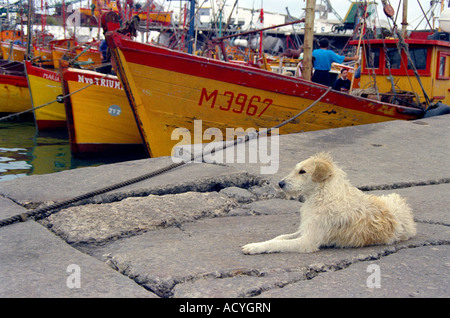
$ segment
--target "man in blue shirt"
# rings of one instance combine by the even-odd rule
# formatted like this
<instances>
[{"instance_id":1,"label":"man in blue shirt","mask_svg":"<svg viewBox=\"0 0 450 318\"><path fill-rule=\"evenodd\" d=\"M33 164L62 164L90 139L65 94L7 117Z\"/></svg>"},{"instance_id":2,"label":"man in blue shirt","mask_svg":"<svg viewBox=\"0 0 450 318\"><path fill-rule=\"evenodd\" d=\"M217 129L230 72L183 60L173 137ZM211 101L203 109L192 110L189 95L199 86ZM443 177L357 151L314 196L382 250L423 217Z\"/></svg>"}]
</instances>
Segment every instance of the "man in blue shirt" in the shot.
<instances>
[{"instance_id":1,"label":"man in blue shirt","mask_svg":"<svg viewBox=\"0 0 450 318\"><path fill-rule=\"evenodd\" d=\"M348 57L336 54L336 53L328 49L329 44L328 40L324 38L319 41L319 49L314 50L312 54L313 58L314 73L312 77L312 81L318 83L328 86L331 86L330 80L330 76L329 72L331 69L331 63L335 62L340 64L346 61L358 60L359 56L352 57Z\"/></svg>"}]
</instances>

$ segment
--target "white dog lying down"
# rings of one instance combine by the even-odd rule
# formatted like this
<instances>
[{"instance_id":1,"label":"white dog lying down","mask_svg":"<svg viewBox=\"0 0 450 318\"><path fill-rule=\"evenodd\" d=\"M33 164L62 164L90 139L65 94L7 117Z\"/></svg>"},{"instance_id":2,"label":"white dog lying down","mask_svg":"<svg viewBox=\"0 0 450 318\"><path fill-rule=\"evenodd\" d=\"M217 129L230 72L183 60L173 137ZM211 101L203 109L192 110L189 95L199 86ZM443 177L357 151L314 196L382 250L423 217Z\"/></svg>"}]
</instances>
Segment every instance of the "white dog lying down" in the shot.
<instances>
[{"instance_id":1,"label":"white dog lying down","mask_svg":"<svg viewBox=\"0 0 450 318\"><path fill-rule=\"evenodd\" d=\"M293 171L279 182L279 186L287 193L293 195L301 195L306 199L300 210L301 216L301 223L297 232L292 234L282 235L268 241L257 243L248 244L242 247L243 253L250 254L284 252L294 252L307 253L317 251L320 246L357 247L379 244L391 244L395 242L409 239L416 234L416 227L411 210L404 199L397 194L391 194L380 197L366 194L351 185L347 179L345 172L335 165L328 154L320 153L296 165Z\"/></svg>"}]
</instances>

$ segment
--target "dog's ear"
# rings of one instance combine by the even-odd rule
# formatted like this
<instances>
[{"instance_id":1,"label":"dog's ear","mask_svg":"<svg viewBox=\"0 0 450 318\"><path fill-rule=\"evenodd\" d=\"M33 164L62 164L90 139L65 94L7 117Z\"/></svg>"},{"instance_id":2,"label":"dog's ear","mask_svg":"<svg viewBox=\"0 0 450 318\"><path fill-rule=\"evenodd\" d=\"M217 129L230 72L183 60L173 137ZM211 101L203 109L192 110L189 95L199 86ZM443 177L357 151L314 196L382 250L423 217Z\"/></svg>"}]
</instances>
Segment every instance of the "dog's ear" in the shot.
<instances>
[{"instance_id":1,"label":"dog's ear","mask_svg":"<svg viewBox=\"0 0 450 318\"><path fill-rule=\"evenodd\" d=\"M333 168L330 162L323 160L319 159L315 159L315 169L312 175L311 180L314 182L318 182L316 183L322 182L329 178L333 173Z\"/></svg>"}]
</instances>

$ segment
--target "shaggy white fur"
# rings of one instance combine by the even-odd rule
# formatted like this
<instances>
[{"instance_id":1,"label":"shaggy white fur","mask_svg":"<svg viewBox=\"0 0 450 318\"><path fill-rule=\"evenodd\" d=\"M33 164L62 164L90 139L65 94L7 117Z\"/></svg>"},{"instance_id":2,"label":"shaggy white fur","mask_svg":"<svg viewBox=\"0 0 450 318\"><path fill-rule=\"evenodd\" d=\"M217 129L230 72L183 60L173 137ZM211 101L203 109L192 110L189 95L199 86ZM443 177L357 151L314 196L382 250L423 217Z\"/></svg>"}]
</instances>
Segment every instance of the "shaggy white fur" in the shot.
<instances>
[{"instance_id":1,"label":"shaggy white fur","mask_svg":"<svg viewBox=\"0 0 450 318\"><path fill-rule=\"evenodd\" d=\"M301 221L298 231L292 234L282 235L268 241L248 244L242 247L243 253L250 254L284 252L294 252L307 253L317 251L320 246L353 247L359 247L378 244L391 244L395 242L409 239L416 235L416 225L414 221L412 212L406 201L397 194L391 194L380 197L364 193L351 185L346 176L345 172L336 165L328 154L320 153L296 165L293 171L279 182L279 186L287 193L293 195L302 195L305 199L300 211L301 215Z\"/></svg>"}]
</instances>

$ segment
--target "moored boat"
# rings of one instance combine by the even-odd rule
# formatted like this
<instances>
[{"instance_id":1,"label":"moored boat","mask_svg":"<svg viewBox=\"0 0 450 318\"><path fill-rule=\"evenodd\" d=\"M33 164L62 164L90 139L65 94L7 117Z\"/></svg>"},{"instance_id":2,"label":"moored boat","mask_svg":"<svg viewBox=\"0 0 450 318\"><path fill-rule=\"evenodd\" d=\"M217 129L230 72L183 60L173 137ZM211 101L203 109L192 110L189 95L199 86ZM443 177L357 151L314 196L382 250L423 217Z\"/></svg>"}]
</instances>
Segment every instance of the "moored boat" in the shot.
<instances>
[{"instance_id":1,"label":"moored boat","mask_svg":"<svg viewBox=\"0 0 450 318\"><path fill-rule=\"evenodd\" d=\"M80 65L81 68L94 70L94 69L102 64L102 53L99 48L100 42L96 41L97 42L87 43L75 49L76 53L76 60Z\"/></svg>"},{"instance_id":2,"label":"moored boat","mask_svg":"<svg viewBox=\"0 0 450 318\"><path fill-rule=\"evenodd\" d=\"M80 13L86 16L93 16L97 18L105 13L112 12L123 15L130 16L138 15L141 20L145 21L149 21L149 23L165 26L169 26L171 21L172 16L172 12L167 12L163 11L161 6L152 1L146 3L143 8L136 10L133 8L129 7L129 3L125 4L126 7L125 10L121 8L120 1L116 1L114 0L105 2L101 1L93 0L92 3L95 9L89 8L80 8ZM126 14L123 12L126 11Z\"/></svg>"},{"instance_id":3,"label":"moored boat","mask_svg":"<svg viewBox=\"0 0 450 318\"><path fill-rule=\"evenodd\" d=\"M69 68L63 70L63 91L65 95L72 94L71 96L64 99L72 154L78 156L99 153L127 151L128 152L144 150L141 137L124 91L117 77L87 70Z\"/></svg>"},{"instance_id":4,"label":"moored boat","mask_svg":"<svg viewBox=\"0 0 450 318\"><path fill-rule=\"evenodd\" d=\"M37 127L39 131L66 127L66 118L64 104L56 101L58 96L62 94L62 89L60 77L57 72L32 65L28 60L25 63L31 99L33 108L38 108L34 110L34 114ZM49 104L40 108L38 107L47 104Z\"/></svg>"},{"instance_id":5,"label":"moored boat","mask_svg":"<svg viewBox=\"0 0 450 318\"><path fill-rule=\"evenodd\" d=\"M78 44L75 39L71 38L67 38L69 39L56 40L50 41L49 45L52 53L52 57L53 63L55 69L59 69L60 60L64 59L67 60L74 58L76 55L76 51L75 53L74 47L78 45Z\"/></svg>"},{"instance_id":6,"label":"moored boat","mask_svg":"<svg viewBox=\"0 0 450 318\"><path fill-rule=\"evenodd\" d=\"M52 51L49 44L54 38L54 35L44 32L40 32L42 33L37 34L36 38L33 42L33 50L34 54L33 57L33 61L35 64L39 64L39 66L43 66L50 67L54 66L53 62Z\"/></svg>"},{"instance_id":7,"label":"moored boat","mask_svg":"<svg viewBox=\"0 0 450 318\"><path fill-rule=\"evenodd\" d=\"M31 102L28 90L28 84L24 69L24 64L20 62L9 62L5 60L0 60L0 113L16 113L31 109Z\"/></svg>"},{"instance_id":8,"label":"moored boat","mask_svg":"<svg viewBox=\"0 0 450 318\"><path fill-rule=\"evenodd\" d=\"M18 61L22 61L24 56L23 55L25 51L21 48L20 52L17 52L16 54L12 54L14 50L14 42L18 41L20 43L23 38L23 33L19 30L10 30L6 29L0 31L0 44L1 48L0 53L0 57L6 60L12 61L16 60L12 57L15 55L18 59ZM11 52L11 57L9 57Z\"/></svg>"},{"instance_id":9,"label":"moored boat","mask_svg":"<svg viewBox=\"0 0 450 318\"><path fill-rule=\"evenodd\" d=\"M9 41L1 42L1 46L3 58L6 60L13 61L23 61L25 58L26 48L23 44L22 46L20 39L15 41Z\"/></svg>"},{"instance_id":10,"label":"moored boat","mask_svg":"<svg viewBox=\"0 0 450 318\"><path fill-rule=\"evenodd\" d=\"M450 106L450 47L449 34L441 32L412 32L402 45L398 38L386 39L376 39L366 40L361 43L363 49L360 88L370 87L377 89L373 92L368 94L373 97L386 102L407 105L422 105L426 108L432 103L440 102ZM398 49L407 44L408 50ZM357 40L349 43L356 46ZM416 74L420 77L420 81L415 78Z\"/></svg>"},{"instance_id":11,"label":"moored boat","mask_svg":"<svg viewBox=\"0 0 450 318\"><path fill-rule=\"evenodd\" d=\"M270 128L295 115L306 108L326 92L327 87L306 80L273 73L269 71L188 54L149 44L138 43L115 31L106 35L108 45L111 50L116 69L122 82L150 155L155 157L159 156L172 155L173 148L179 140L172 140L171 135L174 129L182 127L194 132L194 119L202 119L203 131L209 128L219 128L224 136L227 127L254 128ZM307 112L299 119L292 121L279 129L282 134L374 123L399 119L406 120L420 118L425 112L421 107L405 106L359 97L336 91L330 91L318 104Z\"/></svg>"}]
</instances>

